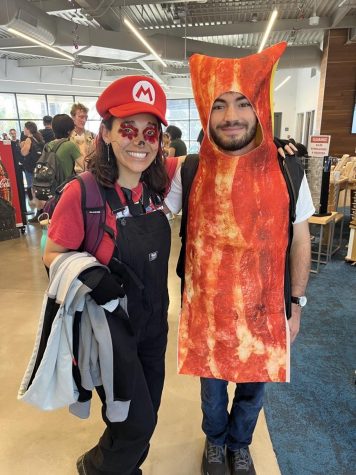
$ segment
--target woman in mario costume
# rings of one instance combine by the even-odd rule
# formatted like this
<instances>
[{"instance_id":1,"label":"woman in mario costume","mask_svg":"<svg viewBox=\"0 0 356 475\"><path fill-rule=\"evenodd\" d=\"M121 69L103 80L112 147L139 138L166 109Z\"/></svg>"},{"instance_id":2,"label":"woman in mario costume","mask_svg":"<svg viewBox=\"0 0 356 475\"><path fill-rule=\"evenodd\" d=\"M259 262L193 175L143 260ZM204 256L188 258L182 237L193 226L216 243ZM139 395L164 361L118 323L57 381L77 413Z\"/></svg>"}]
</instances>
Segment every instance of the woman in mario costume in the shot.
<instances>
[{"instance_id":1,"label":"woman in mario costume","mask_svg":"<svg viewBox=\"0 0 356 475\"><path fill-rule=\"evenodd\" d=\"M106 199L105 231L94 255L99 262L108 266L91 269L80 276L86 284L94 279L98 282L91 292L91 297L101 306L120 296L126 295L130 327L134 335L137 355L137 363L127 380L132 383L132 396L127 419L122 422L110 422L105 414L105 398L102 387L96 388L103 403L103 418L107 427L97 445L78 459L77 468L80 474L97 475L102 474L135 475L141 474L140 466L146 458L149 448L149 442L156 424L165 375L164 360L166 348L168 327L167 322L168 300L167 276L171 237L169 224L163 211L163 199L178 165L177 158L162 161L162 123L166 125L166 97L161 87L153 80L146 77L133 76L119 79L106 88L97 101L97 109L103 120L96 146L96 151L89 165L89 171L105 191ZM54 212L48 234L48 240L44 255L44 261L48 268L59 254L83 248L82 244L85 240L85 227L81 203L81 188L78 180L73 180L67 186ZM124 372L122 367L113 369ZM95 276L87 275L96 272Z\"/></svg>"}]
</instances>

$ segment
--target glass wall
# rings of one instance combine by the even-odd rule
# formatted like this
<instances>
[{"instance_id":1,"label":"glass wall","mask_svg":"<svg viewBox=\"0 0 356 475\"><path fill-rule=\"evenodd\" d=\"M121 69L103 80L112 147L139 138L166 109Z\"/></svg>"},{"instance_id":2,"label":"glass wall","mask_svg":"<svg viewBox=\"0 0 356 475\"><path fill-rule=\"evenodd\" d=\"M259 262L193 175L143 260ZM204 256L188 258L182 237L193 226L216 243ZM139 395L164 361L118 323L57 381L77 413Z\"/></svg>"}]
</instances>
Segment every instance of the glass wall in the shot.
<instances>
[{"instance_id":1,"label":"glass wall","mask_svg":"<svg viewBox=\"0 0 356 475\"><path fill-rule=\"evenodd\" d=\"M16 128L19 137L25 122L29 120L35 122L39 129L43 128L42 119L43 115L49 115L53 116L60 113L65 113L70 114L71 105L75 102L79 102L85 105L89 110L86 128L97 134L100 123L100 118L96 110L95 104L98 97L66 95L24 94L0 93L0 133L4 132L8 133L10 128ZM167 101L167 117L169 124L179 127L182 131L182 139L186 142L189 152L193 153L198 151L197 137L201 128L198 113L193 99L176 99Z\"/></svg>"}]
</instances>

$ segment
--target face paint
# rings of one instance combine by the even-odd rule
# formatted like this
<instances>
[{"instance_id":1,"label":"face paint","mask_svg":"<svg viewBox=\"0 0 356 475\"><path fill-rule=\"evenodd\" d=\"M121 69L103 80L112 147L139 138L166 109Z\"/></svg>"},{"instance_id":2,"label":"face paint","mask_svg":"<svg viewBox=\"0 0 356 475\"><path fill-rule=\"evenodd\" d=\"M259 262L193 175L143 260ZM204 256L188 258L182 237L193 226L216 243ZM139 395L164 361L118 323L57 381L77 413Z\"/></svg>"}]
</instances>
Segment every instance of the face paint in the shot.
<instances>
[{"instance_id":1,"label":"face paint","mask_svg":"<svg viewBox=\"0 0 356 475\"><path fill-rule=\"evenodd\" d=\"M123 122L120 126L119 132L121 136L126 138L126 137L130 140L137 137L138 135L138 129L131 124Z\"/></svg>"},{"instance_id":2,"label":"face paint","mask_svg":"<svg viewBox=\"0 0 356 475\"><path fill-rule=\"evenodd\" d=\"M158 141L158 135L159 135L157 127L153 126L148 126L143 130L143 134L144 140L152 144Z\"/></svg>"}]
</instances>

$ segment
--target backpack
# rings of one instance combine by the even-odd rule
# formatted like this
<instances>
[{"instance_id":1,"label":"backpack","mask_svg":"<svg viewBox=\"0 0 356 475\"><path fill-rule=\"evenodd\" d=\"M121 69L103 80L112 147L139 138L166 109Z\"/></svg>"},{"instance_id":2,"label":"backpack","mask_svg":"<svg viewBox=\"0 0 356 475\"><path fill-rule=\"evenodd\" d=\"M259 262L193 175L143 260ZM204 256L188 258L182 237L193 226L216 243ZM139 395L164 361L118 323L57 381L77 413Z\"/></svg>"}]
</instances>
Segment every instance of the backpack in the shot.
<instances>
[{"instance_id":1,"label":"backpack","mask_svg":"<svg viewBox=\"0 0 356 475\"><path fill-rule=\"evenodd\" d=\"M65 176L61 165L56 154L59 148L63 143L69 140L66 138L54 143L50 148L50 144L46 144L41 155L38 159L34 169L33 186L34 195L39 200L47 201L54 196L56 190L65 180Z\"/></svg>"},{"instance_id":2,"label":"backpack","mask_svg":"<svg viewBox=\"0 0 356 475\"><path fill-rule=\"evenodd\" d=\"M44 145L44 143L38 141L32 137L30 138L31 142L31 146L29 154L24 157L23 160L23 165L24 169L28 172L33 173L37 162L43 151Z\"/></svg>"},{"instance_id":3,"label":"backpack","mask_svg":"<svg viewBox=\"0 0 356 475\"><path fill-rule=\"evenodd\" d=\"M53 196L46 203L44 207L43 212L48 214L50 220L52 216L55 208L61 197L66 185L73 180L78 180L81 188L81 205L84 223L85 235L83 243L79 249L84 250L93 255L95 255L97 249L103 237L105 231L112 236L114 231L107 227L105 223L106 217L106 197L104 187L99 184L91 172L87 171L79 175L69 178L60 185L55 191Z\"/></svg>"}]
</instances>

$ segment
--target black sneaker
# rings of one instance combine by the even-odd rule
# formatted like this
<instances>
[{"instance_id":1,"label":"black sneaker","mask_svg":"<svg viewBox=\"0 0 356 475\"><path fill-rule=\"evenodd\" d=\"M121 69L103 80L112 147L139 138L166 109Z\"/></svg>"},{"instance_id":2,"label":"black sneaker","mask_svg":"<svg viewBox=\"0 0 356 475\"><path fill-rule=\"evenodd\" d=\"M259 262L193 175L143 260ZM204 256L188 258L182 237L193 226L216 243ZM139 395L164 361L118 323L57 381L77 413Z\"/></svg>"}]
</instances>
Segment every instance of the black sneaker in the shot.
<instances>
[{"instance_id":1,"label":"black sneaker","mask_svg":"<svg viewBox=\"0 0 356 475\"><path fill-rule=\"evenodd\" d=\"M206 440L203 456L201 470L201 475L226 475L225 452L225 447L221 446L215 445Z\"/></svg>"},{"instance_id":2,"label":"black sneaker","mask_svg":"<svg viewBox=\"0 0 356 475\"><path fill-rule=\"evenodd\" d=\"M230 469L231 475L256 475L254 465L248 447L246 448L242 448L232 451L228 449L227 452L228 458L228 462Z\"/></svg>"},{"instance_id":3,"label":"black sneaker","mask_svg":"<svg viewBox=\"0 0 356 475\"><path fill-rule=\"evenodd\" d=\"M78 459L76 463L77 470L79 475L87 475L87 472L85 468L84 462L84 458L86 454L82 454Z\"/></svg>"}]
</instances>

